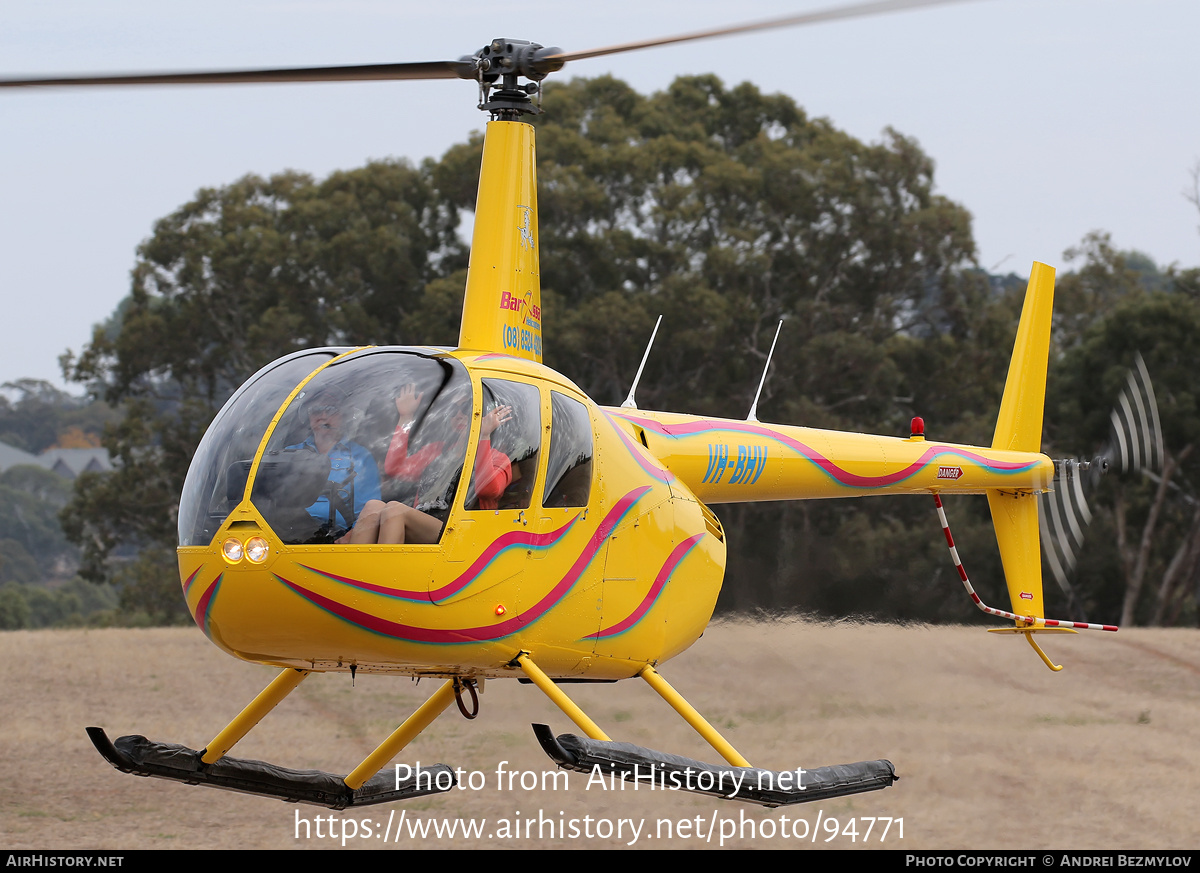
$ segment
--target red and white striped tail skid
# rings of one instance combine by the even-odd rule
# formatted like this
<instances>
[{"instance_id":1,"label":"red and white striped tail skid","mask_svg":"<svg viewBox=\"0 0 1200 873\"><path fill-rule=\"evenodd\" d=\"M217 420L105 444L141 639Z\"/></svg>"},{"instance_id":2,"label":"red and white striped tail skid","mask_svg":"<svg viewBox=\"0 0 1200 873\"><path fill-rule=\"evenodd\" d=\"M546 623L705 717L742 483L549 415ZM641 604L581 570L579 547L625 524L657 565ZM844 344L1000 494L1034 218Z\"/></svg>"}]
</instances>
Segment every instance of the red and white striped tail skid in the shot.
<instances>
[{"instance_id":1,"label":"red and white striped tail skid","mask_svg":"<svg viewBox=\"0 0 1200 873\"><path fill-rule=\"evenodd\" d=\"M1038 627L1098 630L1116 632L1119 626L1090 623L1045 619L1018 615L1007 611L996 609L985 604L978 595L971 584L957 552L940 496L935 493L934 498L940 523L944 533L954 565L967 592L977 607L985 613L1012 620L1017 623L1033 629Z\"/></svg>"}]
</instances>

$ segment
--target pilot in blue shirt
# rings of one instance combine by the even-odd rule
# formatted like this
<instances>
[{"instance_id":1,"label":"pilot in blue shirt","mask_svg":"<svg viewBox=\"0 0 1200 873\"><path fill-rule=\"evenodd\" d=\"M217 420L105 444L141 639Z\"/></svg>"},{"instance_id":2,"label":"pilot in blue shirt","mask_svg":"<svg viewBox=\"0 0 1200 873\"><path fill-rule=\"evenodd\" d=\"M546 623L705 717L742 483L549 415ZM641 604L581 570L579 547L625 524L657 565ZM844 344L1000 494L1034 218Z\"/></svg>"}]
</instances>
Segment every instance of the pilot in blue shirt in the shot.
<instances>
[{"instance_id":1,"label":"pilot in blue shirt","mask_svg":"<svg viewBox=\"0 0 1200 873\"><path fill-rule=\"evenodd\" d=\"M380 499L381 485L377 465L371 453L362 446L352 441L339 441L327 452L331 466L329 482L342 486L337 489L337 495L353 513L355 519L346 519L338 508L331 510L329 496L323 494L306 509L319 523L331 522L331 528L350 529L368 500ZM303 444L317 450L314 440L310 439Z\"/></svg>"},{"instance_id":2,"label":"pilot in blue shirt","mask_svg":"<svg viewBox=\"0 0 1200 873\"><path fill-rule=\"evenodd\" d=\"M335 488L333 507L328 493L323 494L306 510L320 524L329 523L331 530L350 530L367 501L380 499L381 483L376 460L366 448L350 440L343 440L343 394L332 389L325 389L306 404L305 409L313 435L301 445L329 457L331 467L329 479L330 489ZM346 510L353 514L353 518L346 518Z\"/></svg>"}]
</instances>

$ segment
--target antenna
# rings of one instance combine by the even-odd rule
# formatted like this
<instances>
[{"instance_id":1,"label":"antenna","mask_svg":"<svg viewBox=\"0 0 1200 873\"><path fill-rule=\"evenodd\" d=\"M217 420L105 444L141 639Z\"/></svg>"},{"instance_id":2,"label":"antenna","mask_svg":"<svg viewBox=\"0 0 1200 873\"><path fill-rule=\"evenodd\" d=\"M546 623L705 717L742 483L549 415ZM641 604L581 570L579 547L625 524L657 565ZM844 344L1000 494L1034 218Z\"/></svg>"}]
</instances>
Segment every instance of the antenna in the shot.
<instances>
[{"instance_id":1,"label":"antenna","mask_svg":"<svg viewBox=\"0 0 1200 873\"><path fill-rule=\"evenodd\" d=\"M772 343L754 400L746 420L754 422L758 421L756 414L757 410L757 406L767 375L772 356L783 324L783 319L781 319L777 327L776 333Z\"/></svg>"},{"instance_id":2,"label":"antenna","mask_svg":"<svg viewBox=\"0 0 1200 873\"><path fill-rule=\"evenodd\" d=\"M632 384L628 395L626 399L621 405L622 408L628 408L637 409L634 397L636 389L641 377L642 373L662 319L662 315L660 314L653 330L651 336Z\"/></svg>"}]
</instances>

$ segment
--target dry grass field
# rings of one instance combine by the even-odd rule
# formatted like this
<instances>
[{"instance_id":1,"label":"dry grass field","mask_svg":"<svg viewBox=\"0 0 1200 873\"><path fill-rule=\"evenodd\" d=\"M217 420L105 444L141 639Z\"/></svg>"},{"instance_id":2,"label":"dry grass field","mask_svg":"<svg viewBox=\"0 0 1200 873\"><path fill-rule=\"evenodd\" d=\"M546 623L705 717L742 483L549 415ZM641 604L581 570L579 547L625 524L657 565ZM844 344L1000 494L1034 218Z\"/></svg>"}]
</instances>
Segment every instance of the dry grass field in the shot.
<instances>
[{"instance_id":1,"label":"dry grass field","mask_svg":"<svg viewBox=\"0 0 1200 873\"><path fill-rule=\"evenodd\" d=\"M891 789L852 798L775 810L677 792L588 789L586 776L572 773L568 791L497 791L496 767L541 772L553 768L534 741L529 722L548 722L558 733L575 730L536 689L513 682L488 682L475 722L450 709L400 757L481 771L487 788L342 813L120 774L101 759L83 733L87 724L201 748L276 672L228 658L192 629L11 632L0 634L0 786L0 846L11 848L340 848L342 839L317 839L313 818L321 816L321 834L374 831L346 839L346 848L384 848L377 834L390 815L412 823L483 819L482 838L403 838L387 848L621 848L632 841L629 828L641 823L636 848L719 848L721 827L738 829L724 847L863 847L862 832L870 818L904 819L881 843L879 822L865 846L891 848L1198 848L1200 839L1200 631L1138 630L1042 639L1064 672L1050 673L1022 640L985 634L982 629L784 622L717 622L691 650L663 667L663 674L757 765L779 769L889 757L902 779ZM235 749L234 755L346 773L434 688L432 684L370 676L318 675L311 677ZM709 761L717 757L647 686L635 680L611 686L567 688L612 737ZM841 835L826 844L828 819L857 824L859 840ZM513 836L513 823L532 819L550 823ZM616 819L630 819L619 836L602 833ZM686 824L668 840L659 820ZM307 818L310 838L297 838L297 816ZM571 821L594 837L571 838Z\"/></svg>"}]
</instances>

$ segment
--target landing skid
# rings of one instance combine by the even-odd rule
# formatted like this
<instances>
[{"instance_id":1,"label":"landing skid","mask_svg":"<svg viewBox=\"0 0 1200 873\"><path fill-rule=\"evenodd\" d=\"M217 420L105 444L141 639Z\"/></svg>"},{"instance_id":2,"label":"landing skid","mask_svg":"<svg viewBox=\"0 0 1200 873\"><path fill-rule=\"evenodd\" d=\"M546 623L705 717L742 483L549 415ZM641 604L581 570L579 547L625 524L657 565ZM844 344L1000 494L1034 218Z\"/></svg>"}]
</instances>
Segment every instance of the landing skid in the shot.
<instances>
[{"instance_id":1,"label":"landing skid","mask_svg":"<svg viewBox=\"0 0 1200 873\"><path fill-rule=\"evenodd\" d=\"M755 768L649 664L637 673L727 761L728 766L714 765L621 742L613 742L523 651L513 662L588 736L566 734L555 737L547 725L533 724L536 737L551 759L563 768L588 773L605 780L627 780L647 788L681 790L775 807L867 792L891 786L897 779L892 762L884 760L789 771L772 771Z\"/></svg>"},{"instance_id":2,"label":"landing skid","mask_svg":"<svg viewBox=\"0 0 1200 873\"><path fill-rule=\"evenodd\" d=\"M461 694L462 685L457 678L448 680L357 767L344 777L315 770L294 770L259 761L231 758L226 753L308 676L308 671L286 668L200 752L181 745L154 742L138 735L119 737L114 744L100 727L88 727L87 733L102 756L121 772L158 778L339 809L403 800L448 791L456 784L454 772L445 764L410 769L410 777L400 781L385 768L386 764Z\"/></svg>"},{"instance_id":3,"label":"landing skid","mask_svg":"<svg viewBox=\"0 0 1200 873\"><path fill-rule=\"evenodd\" d=\"M123 736L112 742L100 727L88 727L87 733L102 756L121 772L340 809L398 801L445 792L456 786L455 772L445 764L410 769L410 777L400 780L383 768L455 700L465 717L474 718L478 702L473 679L449 678L346 777L315 770L294 770L259 761L231 758L226 753L308 675L308 671L286 668L202 750L151 741L141 736ZM533 725L541 746L560 767L658 790L682 790L774 807L862 793L891 786L897 779L892 763L885 760L790 771L772 771L755 768L648 663L637 673L723 757L728 765L714 765L610 739L523 650L509 665L520 670L586 734L586 738L570 734L555 736L546 725ZM468 692L476 706L469 712L461 697Z\"/></svg>"},{"instance_id":4,"label":"landing skid","mask_svg":"<svg viewBox=\"0 0 1200 873\"><path fill-rule=\"evenodd\" d=\"M454 771L446 765L420 766L419 782L415 773L401 781L386 770L370 779L354 790L348 787L343 777L316 770L295 770L260 761L223 757L209 765L202 761L202 752L180 745L156 742L137 735L123 736L112 742L101 727L89 727L86 732L101 755L118 770L130 774L160 778L195 785L205 785L243 793L276 798L288 802L301 802L338 810L410 799L450 790L455 784Z\"/></svg>"},{"instance_id":5,"label":"landing skid","mask_svg":"<svg viewBox=\"0 0 1200 873\"><path fill-rule=\"evenodd\" d=\"M891 786L897 779L891 762L884 760L789 771L778 771L714 765L641 747L630 743L595 740L568 734L555 737L547 725L533 724L534 732L543 749L561 768L587 773L604 780L617 779L643 789L682 790L773 807L814 801L877 790Z\"/></svg>"}]
</instances>

